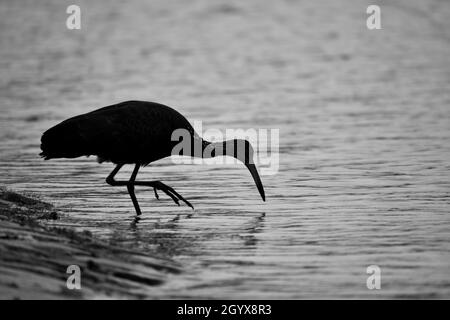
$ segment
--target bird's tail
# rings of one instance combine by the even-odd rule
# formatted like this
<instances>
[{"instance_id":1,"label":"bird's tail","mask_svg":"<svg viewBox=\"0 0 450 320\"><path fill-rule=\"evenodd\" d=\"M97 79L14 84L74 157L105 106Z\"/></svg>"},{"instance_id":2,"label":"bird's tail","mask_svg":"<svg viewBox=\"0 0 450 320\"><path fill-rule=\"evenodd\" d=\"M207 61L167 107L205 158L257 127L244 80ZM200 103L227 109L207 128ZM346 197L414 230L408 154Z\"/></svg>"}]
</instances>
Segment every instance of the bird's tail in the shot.
<instances>
[{"instance_id":1,"label":"bird's tail","mask_svg":"<svg viewBox=\"0 0 450 320\"><path fill-rule=\"evenodd\" d=\"M40 156L46 160L54 158L74 158L86 155L86 145L76 126L76 123L67 122L63 122L45 131L41 138L41 151Z\"/></svg>"}]
</instances>

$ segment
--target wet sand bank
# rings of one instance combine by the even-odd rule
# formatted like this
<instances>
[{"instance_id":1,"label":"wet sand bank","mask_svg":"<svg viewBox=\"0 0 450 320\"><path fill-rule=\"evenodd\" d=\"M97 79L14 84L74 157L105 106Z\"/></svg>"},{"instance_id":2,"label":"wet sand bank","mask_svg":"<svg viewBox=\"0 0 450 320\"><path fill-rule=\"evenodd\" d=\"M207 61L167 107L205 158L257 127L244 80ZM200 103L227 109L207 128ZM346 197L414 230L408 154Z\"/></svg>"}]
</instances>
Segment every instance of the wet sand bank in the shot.
<instances>
[{"instance_id":1,"label":"wet sand bank","mask_svg":"<svg viewBox=\"0 0 450 320\"><path fill-rule=\"evenodd\" d=\"M72 299L95 298L140 298L149 297L149 292L156 291L158 286L164 282L168 275L180 272L180 266L169 260L151 257L123 247L113 246L97 239L87 232L78 232L69 228L51 226L47 221L61 218L51 205L36 199L0 188L0 299ZM70 274L66 273L69 265L78 265L81 270L81 289L68 289L66 283Z\"/></svg>"}]
</instances>

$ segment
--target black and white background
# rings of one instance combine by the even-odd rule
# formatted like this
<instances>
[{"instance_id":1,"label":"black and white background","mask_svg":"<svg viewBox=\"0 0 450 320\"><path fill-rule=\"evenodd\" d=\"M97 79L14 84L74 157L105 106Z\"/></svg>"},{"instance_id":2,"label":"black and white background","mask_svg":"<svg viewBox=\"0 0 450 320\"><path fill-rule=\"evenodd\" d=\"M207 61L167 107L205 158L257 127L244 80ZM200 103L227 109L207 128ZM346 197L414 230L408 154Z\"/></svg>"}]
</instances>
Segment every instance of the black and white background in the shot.
<instances>
[{"instance_id":1,"label":"black and white background","mask_svg":"<svg viewBox=\"0 0 450 320\"><path fill-rule=\"evenodd\" d=\"M162 0L98 1L0 1L0 185L19 193L31 194L55 206L60 219L41 222L50 227L67 228L90 234L97 241L134 250L149 260L160 259L176 267L177 272L158 271L136 264L133 286L117 295L113 287L96 287L111 280L107 275L96 282L87 276L83 287L85 265L90 266L78 251L72 251L61 261L47 249L50 270L17 268L13 257L8 256L7 220L1 218L0 298L65 298L65 265L82 264L82 290L68 297L85 298L121 297L130 298L264 299L449 298L450 166L450 1L352 1L253 1ZM239 165L174 165L169 158L142 169L141 177L166 181L194 204L195 211L175 205L168 199L155 200L152 189L137 189L143 214L138 224L126 190L110 187L103 181L113 167L88 158L44 162L38 157L41 132L65 119L103 106L131 99L155 101L174 107L192 121L201 120L204 129L252 128L279 129L279 145L272 155L280 160L276 173L262 176L268 201L261 202L250 176ZM81 30L66 28L66 8L74 3L81 8ZM366 25L368 5L378 5L381 10L381 29L369 30ZM381 269L381 289L369 289L367 267L374 265ZM25 253L31 240L25 237L16 249ZM135 281L150 274L160 281ZM101 253L94 265L103 269Z\"/></svg>"}]
</instances>

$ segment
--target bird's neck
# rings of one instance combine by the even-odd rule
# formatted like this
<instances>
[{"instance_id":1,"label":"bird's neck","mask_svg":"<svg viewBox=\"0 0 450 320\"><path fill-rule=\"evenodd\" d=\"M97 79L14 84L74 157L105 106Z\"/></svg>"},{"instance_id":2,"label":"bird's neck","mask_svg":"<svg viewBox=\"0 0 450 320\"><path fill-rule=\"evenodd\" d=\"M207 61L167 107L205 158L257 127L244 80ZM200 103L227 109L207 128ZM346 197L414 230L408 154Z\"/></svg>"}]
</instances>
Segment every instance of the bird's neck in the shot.
<instances>
[{"instance_id":1,"label":"bird's neck","mask_svg":"<svg viewBox=\"0 0 450 320\"><path fill-rule=\"evenodd\" d=\"M202 139L202 158L212 158L218 156L228 156L235 157L236 153L236 146L237 148L236 140L229 140L218 142L210 142Z\"/></svg>"}]
</instances>

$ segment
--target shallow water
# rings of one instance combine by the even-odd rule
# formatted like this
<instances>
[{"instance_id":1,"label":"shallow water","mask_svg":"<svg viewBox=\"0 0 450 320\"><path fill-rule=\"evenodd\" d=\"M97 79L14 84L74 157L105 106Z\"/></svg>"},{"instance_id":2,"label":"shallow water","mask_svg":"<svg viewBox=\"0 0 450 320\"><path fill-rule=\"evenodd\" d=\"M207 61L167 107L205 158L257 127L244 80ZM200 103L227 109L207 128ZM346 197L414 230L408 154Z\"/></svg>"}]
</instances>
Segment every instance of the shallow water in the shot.
<instances>
[{"instance_id":1,"label":"shallow water","mask_svg":"<svg viewBox=\"0 0 450 320\"><path fill-rule=\"evenodd\" d=\"M56 224L89 230L104 239L175 259L186 267L184 271L148 293L148 297L231 298L450 298L449 210L450 200L450 57L450 3L442 1L382 1L382 30L370 31L365 27L367 1L190 1L143 1L77 1L82 9L82 30L66 30L66 4L56 1L0 1L0 94L2 98L0 118L0 184L37 195L55 204L65 214ZM191 120L203 120L203 128L280 128L279 173L262 177L268 201L263 204L246 169L240 166L174 165L167 159L141 170L140 180L161 179L194 203L195 211L177 206L164 196L157 202L151 189L139 188L137 194L144 213L140 222L134 223L134 210L125 190L106 186L104 179L114 166L98 163L93 159L43 161L38 156L40 135L44 130L68 117L127 99L158 101L176 108ZM381 290L366 289L366 267L375 264L382 270ZM131 167L120 175L125 178Z\"/></svg>"}]
</instances>

